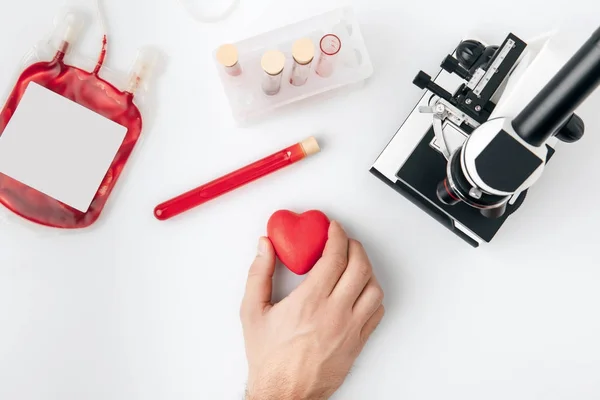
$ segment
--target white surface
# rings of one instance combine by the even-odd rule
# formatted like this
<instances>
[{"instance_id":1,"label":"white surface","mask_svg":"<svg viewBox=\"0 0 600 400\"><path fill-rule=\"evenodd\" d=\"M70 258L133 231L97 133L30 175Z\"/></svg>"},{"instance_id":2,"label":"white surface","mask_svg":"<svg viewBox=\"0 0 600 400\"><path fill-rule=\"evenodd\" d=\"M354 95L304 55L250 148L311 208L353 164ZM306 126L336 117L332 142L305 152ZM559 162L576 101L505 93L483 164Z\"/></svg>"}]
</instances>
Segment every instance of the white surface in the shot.
<instances>
[{"instance_id":1,"label":"white surface","mask_svg":"<svg viewBox=\"0 0 600 400\"><path fill-rule=\"evenodd\" d=\"M348 94L296 106L248 128L235 128L210 55L220 42L237 40L338 6L342 2L323 0L288 1L244 0L229 21L213 26L199 26L174 1L105 0L113 41L107 63L112 67L126 70L140 45L154 42L170 56L156 92L159 101L150 126L99 224L82 233L55 235L7 222L0 225L0 399L96 400L241 399L247 374L238 311L247 272L259 235L265 232L267 218L278 208L304 209L319 208L345 224L350 233L364 242L386 291L387 316L335 400L389 399L524 400L597 399L600 395L600 316L600 272L597 259L600 187L596 184L600 161L600 97L597 93L581 110L589 132L580 145L562 146L519 214L513 216L491 245L474 250L368 173L368 169L422 95L411 83L419 69L435 72L446 53L468 29L495 43L503 39L509 29L526 38L548 31L564 16L578 20L577 26L598 24L600 5L594 1L549 2L545 0L507 0L500 2L440 1L357 0L356 8L376 71L366 88ZM159 202L314 133L324 143L322 154L220 199L168 223L155 222L151 213ZM12 87L15 69L24 52L50 28L51 20L63 0L24 0L0 5L0 88ZM96 57L99 40L91 31L81 43L89 56ZM283 272L276 283L281 296L298 281Z\"/></svg>"},{"instance_id":2,"label":"white surface","mask_svg":"<svg viewBox=\"0 0 600 400\"><path fill-rule=\"evenodd\" d=\"M180 2L190 14L193 17L200 22L206 23L207 22L214 22L222 20L229 16L239 4L239 0L180 0Z\"/></svg>"},{"instance_id":3,"label":"white surface","mask_svg":"<svg viewBox=\"0 0 600 400\"><path fill-rule=\"evenodd\" d=\"M86 212L95 196L127 132L126 128L96 113L35 83L30 83L27 88L15 112L0 139L0 172L14 179L82 212Z\"/></svg>"}]
</instances>

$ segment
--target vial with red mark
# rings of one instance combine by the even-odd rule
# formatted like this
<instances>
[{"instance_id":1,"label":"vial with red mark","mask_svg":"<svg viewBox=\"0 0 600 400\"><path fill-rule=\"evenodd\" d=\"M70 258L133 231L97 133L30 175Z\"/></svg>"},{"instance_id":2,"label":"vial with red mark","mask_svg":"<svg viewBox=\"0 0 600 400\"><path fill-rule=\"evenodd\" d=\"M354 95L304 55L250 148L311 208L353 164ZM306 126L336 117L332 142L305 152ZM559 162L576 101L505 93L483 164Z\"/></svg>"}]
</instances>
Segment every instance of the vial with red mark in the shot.
<instances>
[{"instance_id":1,"label":"vial with red mark","mask_svg":"<svg viewBox=\"0 0 600 400\"><path fill-rule=\"evenodd\" d=\"M334 72L337 59L342 47L342 43L339 37L333 34L328 34L323 37L320 42L320 54L317 66L316 73L320 76L326 78L331 77Z\"/></svg>"}]
</instances>

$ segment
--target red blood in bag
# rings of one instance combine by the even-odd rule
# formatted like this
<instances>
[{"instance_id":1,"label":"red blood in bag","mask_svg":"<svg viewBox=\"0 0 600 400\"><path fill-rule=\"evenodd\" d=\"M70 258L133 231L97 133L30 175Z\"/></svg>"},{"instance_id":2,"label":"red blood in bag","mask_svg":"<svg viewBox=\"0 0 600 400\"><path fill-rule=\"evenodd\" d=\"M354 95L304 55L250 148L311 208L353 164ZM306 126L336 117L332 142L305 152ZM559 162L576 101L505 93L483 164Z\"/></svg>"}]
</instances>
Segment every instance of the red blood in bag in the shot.
<instances>
[{"instance_id":1,"label":"red blood in bag","mask_svg":"<svg viewBox=\"0 0 600 400\"><path fill-rule=\"evenodd\" d=\"M283 264L294 273L301 275L308 273L322 256L328 237L330 222L328 218L324 213L315 210L299 215L287 210L281 210L272 215L268 223L267 231L277 255Z\"/></svg>"},{"instance_id":2,"label":"red blood in bag","mask_svg":"<svg viewBox=\"0 0 600 400\"><path fill-rule=\"evenodd\" d=\"M15 112L29 84L34 82L103 116L127 128L127 133L87 212L83 213L67 205L0 173L0 202L15 213L35 223L52 227L67 229L87 228L98 219L141 133L142 125L142 118L139 110L133 101L134 97L132 93L120 91L112 85L99 77L96 72L90 73L64 63L64 54L60 51L53 61L37 63L29 67L21 74L0 115L0 136L1 136ZM47 135L52 135L53 131L47 131Z\"/></svg>"}]
</instances>

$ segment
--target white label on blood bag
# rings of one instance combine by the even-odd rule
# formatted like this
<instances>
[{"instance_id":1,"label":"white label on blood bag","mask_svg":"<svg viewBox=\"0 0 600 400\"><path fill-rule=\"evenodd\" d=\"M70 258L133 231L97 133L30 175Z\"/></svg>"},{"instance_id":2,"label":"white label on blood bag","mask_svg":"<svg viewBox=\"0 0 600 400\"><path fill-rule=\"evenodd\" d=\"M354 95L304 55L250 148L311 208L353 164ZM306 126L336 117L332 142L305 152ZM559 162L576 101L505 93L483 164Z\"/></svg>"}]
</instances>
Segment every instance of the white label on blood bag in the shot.
<instances>
[{"instance_id":1,"label":"white label on blood bag","mask_svg":"<svg viewBox=\"0 0 600 400\"><path fill-rule=\"evenodd\" d=\"M6 129L0 137L0 172L57 200L82 212L87 212L99 188L127 133L126 128L96 113L35 83L30 83Z\"/></svg>"}]
</instances>

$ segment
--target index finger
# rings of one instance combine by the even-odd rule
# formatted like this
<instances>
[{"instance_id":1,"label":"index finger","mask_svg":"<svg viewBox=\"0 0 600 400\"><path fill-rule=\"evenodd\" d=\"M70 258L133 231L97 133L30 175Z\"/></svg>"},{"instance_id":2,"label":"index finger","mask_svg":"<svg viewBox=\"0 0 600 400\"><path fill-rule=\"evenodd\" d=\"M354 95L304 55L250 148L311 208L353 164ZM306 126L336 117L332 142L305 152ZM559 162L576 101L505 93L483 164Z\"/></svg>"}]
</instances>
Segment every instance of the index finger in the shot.
<instances>
[{"instance_id":1,"label":"index finger","mask_svg":"<svg viewBox=\"0 0 600 400\"><path fill-rule=\"evenodd\" d=\"M339 223L333 221L330 225L328 235L328 240L321 259L317 263L311 271L307 279L304 283L306 286L310 286L322 295L327 297L331 294L347 267L348 263L349 239L345 231Z\"/></svg>"}]
</instances>

